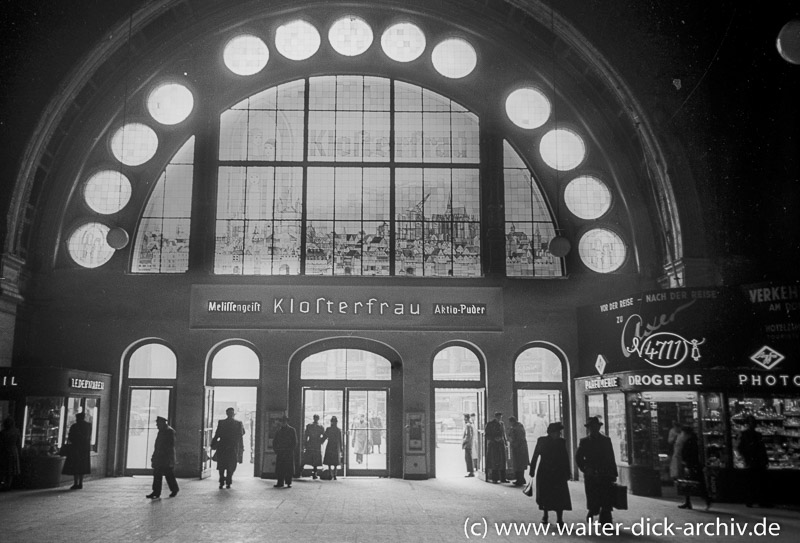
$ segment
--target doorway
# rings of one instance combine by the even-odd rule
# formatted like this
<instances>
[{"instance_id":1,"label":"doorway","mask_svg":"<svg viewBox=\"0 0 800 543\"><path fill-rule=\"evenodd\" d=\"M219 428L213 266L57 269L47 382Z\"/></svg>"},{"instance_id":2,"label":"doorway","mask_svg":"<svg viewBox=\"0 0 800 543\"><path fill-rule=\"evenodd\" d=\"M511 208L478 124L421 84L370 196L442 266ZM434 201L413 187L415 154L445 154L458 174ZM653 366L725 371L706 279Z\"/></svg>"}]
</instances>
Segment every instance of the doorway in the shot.
<instances>
[{"instance_id":1,"label":"doorway","mask_svg":"<svg viewBox=\"0 0 800 543\"><path fill-rule=\"evenodd\" d=\"M388 437L389 433L388 412L388 389L367 389L344 387L332 389L304 388L303 393L303 428L298 430L300 440L306 425L311 423L315 414L320 416L320 424L324 427L329 427L331 416L337 416L338 426L342 431L344 455L344 466L341 472L347 476L369 476L388 477ZM322 453L324 457L328 442L322 446Z\"/></svg>"},{"instance_id":2,"label":"doorway","mask_svg":"<svg viewBox=\"0 0 800 543\"><path fill-rule=\"evenodd\" d=\"M255 462L256 452L257 404L258 388L245 386L216 386L206 388L206 408L205 415L203 468L204 476L208 475L210 470L215 468L215 464L210 459L211 453L210 446L218 421L227 417L226 410L231 406L235 411L235 418L243 423L245 431L243 438L243 448L242 464L236 470L256 476Z\"/></svg>"},{"instance_id":3,"label":"doorway","mask_svg":"<svg viewBox=\"0 0 800 543\"><path fill-rule=\"evenodd\" d=\"M152 474L151 459L157 434L156 417L163 416L169 419L172 388L138 388L130 387L129 392L129 399L125 467L125 474L130 475Z\"/></svg>"},{"instance_id":4,"label":"doorway","mask_svg":"<svg viewBox=\"0 0 800 543\"><path fill-rule=\"evenodd\" d=\"M467 471L462 441L464 429L464 414L476 415L473 419L474 434L473 445L473 456L476 472L481 470L483 455L484 401L484 390L472 388L436 388L434 392L435 450L435 473L437 478L463 477Z\"/></svg>"},{"instance_id":5,"label":"doorway","mask_svg":"<svg viewBox=\"0 0 800 543\"><path fill-rule=\"evenodd\" d=\"M518 420L524 427L526 431L526 437L529 453L533 453L538 438L546 435L548 424L555 422L560 422L564 423L562 409L562 396L560 390L553 390L517 389L517 408Z\"/></svg>"}]
</instances>

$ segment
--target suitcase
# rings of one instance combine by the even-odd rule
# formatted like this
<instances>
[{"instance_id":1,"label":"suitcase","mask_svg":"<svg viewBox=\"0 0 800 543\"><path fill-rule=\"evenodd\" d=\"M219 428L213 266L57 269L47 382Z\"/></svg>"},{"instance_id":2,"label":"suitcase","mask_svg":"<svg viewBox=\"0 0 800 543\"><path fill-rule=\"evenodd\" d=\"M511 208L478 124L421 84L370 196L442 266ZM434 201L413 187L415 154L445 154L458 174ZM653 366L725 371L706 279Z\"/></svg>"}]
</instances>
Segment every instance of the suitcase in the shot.
<instances>
[{"instance_id":1,"label":"suitcase","mask_svg":"<svg viewBox=\"0 0 800 543\"><path fill-rule=\"evenodd\" d=\"M700 481L687 479L677 479L676 484L677 494L681 496L695 496L700 497L702 493L701 490L701 485Z\"/></svg>"},{"instance_id":2,"label":"suitcase","mask_svg":"<svg viewBox=\"0 0 800 543\"><path fill-rule=\"evenodd\" d=\"M614 509L623 510L628 510L628 491L627 486L614 483L613 486L613 505Z\"/></svg>"}]
</instances>

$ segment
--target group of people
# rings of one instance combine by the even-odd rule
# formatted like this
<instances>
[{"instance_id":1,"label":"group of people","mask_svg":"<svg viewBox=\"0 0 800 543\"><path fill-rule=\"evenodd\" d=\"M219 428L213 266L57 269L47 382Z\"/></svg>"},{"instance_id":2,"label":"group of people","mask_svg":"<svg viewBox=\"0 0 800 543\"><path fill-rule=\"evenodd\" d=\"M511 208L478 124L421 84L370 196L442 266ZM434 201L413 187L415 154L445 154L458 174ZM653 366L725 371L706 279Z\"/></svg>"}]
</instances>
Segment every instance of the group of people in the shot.
<instances>
[{"instance_id":1,"label":"group of people","mask_svg":"<svg viewBox=\"0 0 800 543\"><path fill-rule=\"evenodd\" d=\"M315 414L311 423L307 424L302 437L302 446L303 452L302 459L303 465L310 465L312 469L312 479L320 478L319 468L323 465L327 466L331 480L337 480L337 471L339 466L343 464L343 445L342 432L338 425L338 417L332 416L330 420L330 426L325 428L319 423L320 417ZM274 487L280 488L284 487L291 488L292 479L295 471L295 452L297 448L297 434L294 428L290 426L288 417L283 416L280 421L281 427L276 433L273 439L273 449L276 453L276 475L277 481ZM327 442L323 458L321 446Z\"/></svg>"}]
</instances>

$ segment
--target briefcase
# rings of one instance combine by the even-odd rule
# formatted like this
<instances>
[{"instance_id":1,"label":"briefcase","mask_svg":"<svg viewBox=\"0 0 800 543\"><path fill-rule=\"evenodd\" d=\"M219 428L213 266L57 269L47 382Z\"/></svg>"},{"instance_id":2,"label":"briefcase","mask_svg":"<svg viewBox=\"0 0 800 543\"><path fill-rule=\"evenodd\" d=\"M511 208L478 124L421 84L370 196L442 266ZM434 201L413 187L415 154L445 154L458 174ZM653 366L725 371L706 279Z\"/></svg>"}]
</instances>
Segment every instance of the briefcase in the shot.
<instances>
[{"instance_id":1,"label":"briefcase","mask_svg":"<svg viewBox=\"0 0 800 543\"><path fill-rule=\"evenodd\" d=\"M623 510L628 510L628 491L627 486L614 483L613 488L613 505L614 509Z\"/></svg>"},{"instance_id":2,"label":"briefcase","mask_svg":"<svg viewBox=\"0 0 800 543\"><path fill-rule=\"evenodd\" d=\"M677 479L676 484L677 494L681 496L700 496L701 485L700 481L687 479Z\"/></svg>"}]
</instances>

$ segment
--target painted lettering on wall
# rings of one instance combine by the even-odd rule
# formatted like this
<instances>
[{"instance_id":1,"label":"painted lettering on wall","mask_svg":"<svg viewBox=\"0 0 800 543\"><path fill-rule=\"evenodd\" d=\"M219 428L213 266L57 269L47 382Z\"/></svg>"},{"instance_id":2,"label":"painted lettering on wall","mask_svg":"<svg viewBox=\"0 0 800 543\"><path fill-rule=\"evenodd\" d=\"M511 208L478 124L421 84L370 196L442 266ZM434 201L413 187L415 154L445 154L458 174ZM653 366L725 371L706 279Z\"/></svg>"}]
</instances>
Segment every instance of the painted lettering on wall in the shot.
<instances>
[{"instance_id":1,"label":"painted lettering on wall","mask_svg":"<svg viewBox=\"0 0 800 543\"><path fill-rule=\"evenodd\" d=\"M291 297L275 297L272 302L273 314L309 314L322 315L326 314L379 315L389 314L400 315L420 315L420 303L413 303L392 302L371 298L361 301L339 301L323 297L319 297L313 300L307 300Z\"/></svg>"},{"instance_id":2,"label":"painted lettering on wall","mask_svg":"<svg viewBox=\"0 0 800 543\"><path fill-rule=\"evenodd\" d=\"M229 313L240 313L244 314L256 312L261 312L262 302L254 301L230 301L210 300L208 303L208 312Z\"/></svg>"},{"instance_id":3,"label":"painted lettering on wall","mask_svg":"<svg viewBox=\"0 0 800 543\"><path fill-rule=\"evenodd\" d=\"M463 303L433 303L433 314L456 315L486 315L487 309L485 304Z\"/></svg>"}]
</instances>

